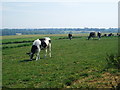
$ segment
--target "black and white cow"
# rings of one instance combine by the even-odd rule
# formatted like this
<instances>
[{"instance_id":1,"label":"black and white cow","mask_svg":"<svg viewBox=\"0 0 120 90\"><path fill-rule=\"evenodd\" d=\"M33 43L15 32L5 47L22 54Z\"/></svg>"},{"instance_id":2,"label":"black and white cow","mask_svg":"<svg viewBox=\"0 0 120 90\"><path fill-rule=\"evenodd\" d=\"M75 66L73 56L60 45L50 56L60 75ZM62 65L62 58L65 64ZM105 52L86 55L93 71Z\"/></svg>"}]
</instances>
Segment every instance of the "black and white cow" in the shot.
<instances>
[{"instance_id":1,"label":"black and white cow","mask_svg":"<svg viewBox=\"0 0 120 90\"><path fill-rule=\"evenodd\" d=\"M90 32L89 37L88 35L88 40L92 37L93 39L96 35L96 33L94 32Z\"/></svg>"},{"instance_id":2,"label":"black and white cow","mask_svg":"<svg viewBox=\"0 0 120 90\"><path fill-rule=\"evenodd\" d=\"M38 39L34 41L32 46L31 51L32 52L26 54L29 54L30 58L30 60L32 60L35 53L36 53L36 60L40 59L40 52L41 50L45 50L46 54L45 52L45 58L47 55L48 49L49 51L49 55L51 58L51 39L48 37L46 37L42 39Z\"/></svg>"},{"instance_id":3,"label":"black and white cow","mask_svg":"<svg viewBox=\"0 0 120 90\"><path fill-rule=\"evenodd\" d=\"M68 34L68 37L71 41L72 37L72 34Z\"/></svg>"},{"instance_id":4,"label":"black and white cow","mask_svg":"<svg viewBox=\"0 0 120 90\"><path fill-rule=\"evenodd\" d=\"M90 32L89 37L88 35L88 40L91 38L95 38L96 36L96 32ZM100 41L101 35L101 33L99 32L97 32L97 36Z\"/></svg>"},{"instance_id":5,"label":"black and white cow","mask_svg":"<svg viewBox=\"0 0 120 90\"><path fill-rule=\"evenodd\" d=\"M100 30L99 32L97 32L98 39L100 40L101 36Z\"/></svg>"}]
</instances>

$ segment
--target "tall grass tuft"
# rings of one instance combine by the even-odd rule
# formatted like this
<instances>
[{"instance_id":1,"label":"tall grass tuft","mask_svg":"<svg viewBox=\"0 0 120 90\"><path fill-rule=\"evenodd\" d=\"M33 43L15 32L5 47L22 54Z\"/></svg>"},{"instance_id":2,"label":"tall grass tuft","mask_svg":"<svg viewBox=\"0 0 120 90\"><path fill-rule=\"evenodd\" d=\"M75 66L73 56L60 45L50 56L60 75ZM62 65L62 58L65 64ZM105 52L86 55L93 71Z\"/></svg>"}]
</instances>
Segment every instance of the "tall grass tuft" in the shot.
<instances>
[{"instance_id":1,"label":"tall grass tuft","mask_svg":"<svg viewBox=\"0 0 120 90\"><path fill-rule=\"evenodd\" d=\"M108 57L106 58L107 62L107 68L115 68L120 69L120 55L116 54L111 54L106 56Z\"/></svg>"}]
</instances>

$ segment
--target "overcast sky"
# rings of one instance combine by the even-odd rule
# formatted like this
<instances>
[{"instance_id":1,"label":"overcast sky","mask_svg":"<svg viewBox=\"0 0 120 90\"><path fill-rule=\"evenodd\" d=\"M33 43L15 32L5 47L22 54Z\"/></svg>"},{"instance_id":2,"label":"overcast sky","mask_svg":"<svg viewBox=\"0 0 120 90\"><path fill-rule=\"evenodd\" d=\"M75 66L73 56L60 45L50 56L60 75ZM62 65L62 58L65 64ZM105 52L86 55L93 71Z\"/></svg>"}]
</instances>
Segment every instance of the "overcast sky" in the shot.
<instances>
[{"instance_id":1,"label":"overcast sky","mask_svg":"<svg viewBox=\"0 0 120 90\"><path fill-rule=\"evenodd\" d=\"M101 28L118 27L118 0L60 0L49 0L51 1L45 0L39 0L39 3L38 0L26 0L26 2L25 2L22 0L18 1L14 0L5 0L3 1L2 2L2 9L0 9L1 12L2 10L2 28L34 28L53 27L82 27L80 28L88 27L92 28L96 27Z\"/></svg>"}]
</instances>

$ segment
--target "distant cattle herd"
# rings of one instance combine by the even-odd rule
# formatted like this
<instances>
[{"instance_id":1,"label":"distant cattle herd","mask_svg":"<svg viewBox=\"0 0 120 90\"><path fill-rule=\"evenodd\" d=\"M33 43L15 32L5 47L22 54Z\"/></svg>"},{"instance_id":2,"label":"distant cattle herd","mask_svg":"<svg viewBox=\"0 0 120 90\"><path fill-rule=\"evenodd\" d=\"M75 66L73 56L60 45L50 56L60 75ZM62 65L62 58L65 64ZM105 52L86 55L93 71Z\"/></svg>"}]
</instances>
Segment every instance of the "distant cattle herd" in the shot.
<instances>
[{"instance_id":1,"label":"distant cattle herd","mask_svg":"<svg viewBox=\"0 0 120 90\"><path fill-rule=\"evenodd\" d=\"M120 36L120 34L118 32L117 34L109 33L110 34L106 34L102 35L102 37L106 37L109 36L107 37L114 36Z\"/></svg>"},{"instance_id":2,"label":"distant cattle herd","mask_svg":"<svg viewBox=\"0 0 120 90\"><path fill-rule=\"evenodd\" d=\"M89 37L88 35L88 40L92 37L93 38L98 37L99 41L101 37L105 37L116 36L120 36L120 33L114 34L113 33L105 34L102 35L100 32L90 32ZM97 35L95 34L97 33Z\"/></svg>"},{"instance_id":3,"label":"distant cattle herd","mask_svg":"<svg viewBox=\"0 0 120 90\"><path fill-rule=\"evenodd\" d=\"M94 39L97 37L99 41L101 37L105 37L116 36L120 36L120 33L115 34L111 33L107 34L109 33L106 34L103 34L103 36L101 32L90 32L87 38L89 41L91 38ZM70 39L72 39L72 34L68 34L68 39L72 40Z\"/></svg>"}]
</instances>

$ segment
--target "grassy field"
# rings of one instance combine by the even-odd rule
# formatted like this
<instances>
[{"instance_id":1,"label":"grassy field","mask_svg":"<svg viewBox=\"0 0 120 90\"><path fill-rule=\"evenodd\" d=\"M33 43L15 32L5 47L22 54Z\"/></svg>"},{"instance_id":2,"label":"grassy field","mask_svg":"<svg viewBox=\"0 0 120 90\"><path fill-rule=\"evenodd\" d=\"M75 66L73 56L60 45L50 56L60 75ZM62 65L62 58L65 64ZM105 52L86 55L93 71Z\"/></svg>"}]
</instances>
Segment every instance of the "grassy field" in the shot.
<instances>
[{"instance_id":1,"label":"grassy field","mask_svg":"<svg viewBox=\"0 0 120 90\"><path fill-rule=\"evenodd\" d=\"M77 35L79 34L73 36L75 36L76 37L71 40L66 39L67 35L23 35L19 37L20 36L4 36L3 39L3 43L12 42L14 43L9 44L3 44L2 57L2 80L3 87L12 88L100 88L112 88L118 86L119 83L120 73L118 69L113 67L108 68L108 66L106 58L108 58L107 55L113 54L117 54L118 52L118 37L104 37L100 40L94 39L96 40L86 40L87 37L83 35ZM32 42L22 43L15 43L13 42L20 41L31 41L44 36L49 36L52 40L52 58L46 57L48 58L43 58L44 56L44 51L41 51L40 55L41 59L37 61L29 61L29 57L26 54L26 52L29 52L31 48Z\"/></svg>"}]
</instances>

